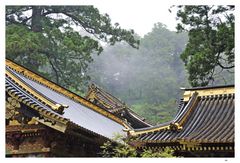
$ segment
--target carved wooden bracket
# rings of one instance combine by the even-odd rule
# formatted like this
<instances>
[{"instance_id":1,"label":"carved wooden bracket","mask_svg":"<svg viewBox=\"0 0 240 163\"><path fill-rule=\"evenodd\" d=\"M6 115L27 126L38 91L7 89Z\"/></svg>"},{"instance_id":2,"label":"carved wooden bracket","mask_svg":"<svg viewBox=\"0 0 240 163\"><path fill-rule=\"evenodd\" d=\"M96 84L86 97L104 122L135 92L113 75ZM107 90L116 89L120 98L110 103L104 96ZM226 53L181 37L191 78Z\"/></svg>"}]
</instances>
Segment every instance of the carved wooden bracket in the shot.
<instances>
[{"instance_id":1,"label":"carved wooden bracket","mask_svg":"<svg viewBox=\"0 0 240 163\"><path fill-rule=\"evenodd\" d=\"M6 103L6 111L5 115L6 119L14 119L14 116L19 115L17 114L21 114L18 112L18 110L21 106L19 102L15 99L11 97L8 97Z\"/></svg>"},{"instance_id":2,"label":"carved wooden bracket","mask_svg":"<svg viewBox=\"0 0 240 163\"><path fill-rule=\"evenodd\" d=\"M26 116L22 114L21 109L22 106L21 106L20 102L16 99L12 97L8 97L6 103L6 109L5 118L8 120L12 121L15 124L13 125L28 124L29 121L31 121L31 118L27 117Z\"/></svg>"}]
</instances>

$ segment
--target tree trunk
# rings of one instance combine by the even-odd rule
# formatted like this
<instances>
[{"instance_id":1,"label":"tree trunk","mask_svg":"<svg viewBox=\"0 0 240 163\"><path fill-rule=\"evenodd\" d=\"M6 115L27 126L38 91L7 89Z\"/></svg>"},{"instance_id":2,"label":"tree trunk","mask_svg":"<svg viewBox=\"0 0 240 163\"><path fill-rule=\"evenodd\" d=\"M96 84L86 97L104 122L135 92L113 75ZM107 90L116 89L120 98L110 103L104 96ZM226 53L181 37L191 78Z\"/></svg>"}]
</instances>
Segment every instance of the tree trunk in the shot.
<instances>
[{"instance_id":1,"label":"tree trunk","mask_svg":"<svg viewBox=\"0 0 240 163\"><path fill-rule=\"evenodd\" d=\"M33 32L41 32L42 30L42 23L41 16L42 8L39 6L33 6L32 9L32 22L31 27Z\"/></svg>"}]
</instances>

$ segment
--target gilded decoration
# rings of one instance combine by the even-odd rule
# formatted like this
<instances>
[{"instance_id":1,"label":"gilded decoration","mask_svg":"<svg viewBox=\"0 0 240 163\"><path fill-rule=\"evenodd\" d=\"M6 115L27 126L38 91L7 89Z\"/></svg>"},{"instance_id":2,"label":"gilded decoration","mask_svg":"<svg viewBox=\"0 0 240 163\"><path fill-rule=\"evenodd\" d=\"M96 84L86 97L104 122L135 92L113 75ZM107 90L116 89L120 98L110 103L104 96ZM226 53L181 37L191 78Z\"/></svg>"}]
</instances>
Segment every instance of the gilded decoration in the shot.
<instances>
[{"instance_id":1,"label":"gilded decoration","mask_svg":"<svg viewBox=\"0 0 240 163\"><path fill-rule=\"evenodd\" d=\"M16 100L16 99L12 97L8 97L6 101L6 114L5 112L6 119L10 121L10 125L14 125L27 124L30 120L31 122L31 118L29 118L25 116L21 113L21 106L20 102Z\"/></svg>"},{"instance_id":2,"label":"gilded decoration","mask_svg":"<svg viewBox=\"0 0 240 163\"><path fill-rule=\"evenodd\" d=\"M6 103L6 119L14 119L14 117L19 115L20 114L18 110L21 106L19 102L15 99L11 97L8 97Z\"/></svg>"}]
</instances>

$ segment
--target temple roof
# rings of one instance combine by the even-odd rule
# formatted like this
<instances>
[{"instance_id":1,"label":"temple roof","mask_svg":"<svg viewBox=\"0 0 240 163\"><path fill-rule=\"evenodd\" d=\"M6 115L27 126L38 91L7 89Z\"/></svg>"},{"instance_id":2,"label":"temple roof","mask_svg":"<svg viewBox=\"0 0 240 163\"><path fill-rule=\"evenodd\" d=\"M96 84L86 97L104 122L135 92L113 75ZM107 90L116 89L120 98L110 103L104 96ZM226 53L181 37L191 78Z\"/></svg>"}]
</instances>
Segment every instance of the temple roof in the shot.
<instances>
[{"instance_id":1,"label":"temple roof","mask_svg":"<svg viewBox=\"0 0 240 163\"><path fill-rule=\"evenodd\" d=\"M234 85L228 86L201 88L186 89L184 94L184 98L177 113L175 117L172 121L152 127L145 128L141 129L129 130L129 135L136 136L138 141L142 142L155 143L181 143L185 142L198 143L234 143L234 95L235 97L234 89Z\"/></svg>"},{"instance_id":2,"label":"temple roof","mask_svg":"<svg viewBox=\"0 0 240 163\"><path fill-rule=\"evenodd\" d=\"M8 95L27 105L33 110L38 112L40 116L39 117L35 117L39 122L62 132L65 132L69 125L76 127L74 128L82 129L90 133L102 136L111 139L116 133L125 134L123 130L130 127L123 121L110 112L103 109L95 105L86 99L77 95L62 87L25 68L9 60L6 60L6 91Z\"/></svg>"},{"instance_id":3,"label":"temple roof","mask_svg":"<svg viewBox=\"0 0 240 163\"><path fill-rule=\"evenodd\" d=\"M129 108L126 104L119 99L115 97L101 88L95 84L91 84L89 87L88 92L86 96L87 99L93 102L97 105L112 113L122 119L126 121L131 127L136 129L139 128L149 127L152 126L149 122L146 122L145 118L144 118L140 116Z\"/></svg>"}]
</instances>

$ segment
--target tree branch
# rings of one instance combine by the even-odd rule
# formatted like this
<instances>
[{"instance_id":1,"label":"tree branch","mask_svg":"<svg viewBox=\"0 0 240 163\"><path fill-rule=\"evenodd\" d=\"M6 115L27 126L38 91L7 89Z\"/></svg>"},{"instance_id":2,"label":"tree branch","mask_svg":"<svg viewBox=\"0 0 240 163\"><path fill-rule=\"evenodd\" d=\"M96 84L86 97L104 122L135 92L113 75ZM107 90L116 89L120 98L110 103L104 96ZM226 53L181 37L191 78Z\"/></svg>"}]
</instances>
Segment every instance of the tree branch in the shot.
<instances>
[{"instance_id":1,"label":"tree branch","mask_svg":"<svg viewBox=\"0 0 240 163\"><path fill-rule=\"evenodd\" d=\"M58 72L51 60L52 59L48 57L49 62L55 74L56 78L56 83L59 84L59 79Z\"/></svg>"},{"instance_id":2,"label":"tree branch","mask_svg":"<svg viewBox=\"0 0 240 163\"><path fill-rule=\"evenodd\" d=\"M52 57L50 57L54 55L49 52L45 50L39 50L38 52L42 54L45 54L46 55L53 70L55 74L56 78L56 83L59 84L59 76L57 68L55 66L51 60Z\"/></svg>"},{"instance_id":3,"label":"tree branch","mask_svg":"<svg viewBox=\"0 0 240 163\"><path fill-rule=\"evenodd\" d=\"M21 22L19 22L15 20L11 19L7 17L6 16L6 21L7 21L13 24L20 25L24 25L28 27L32 27L31 26Z\"/></svg>"},{"instance_id":4,"label":"tree branch","mask_svg":"<svg viewBox=\"0 0 240 163\"><path fill-rule=\"evenodd\" d=\"M27 25L26 22L31 19L32 19L32 16L31 16L28 18L23 20L21 23L25 23L23 24Z\"/></svg>"},{"instance_id":5,"label":"tree branch","mask_svg":"<svg viewBox=\"0 0 240 163\"><path fill-rule=\"evenodd\" d=\"M234 65L230 66L223 66L218 60L218 63L217 63L221 68L226 69L230 69L236 67Z\"/></svg>"}]
</instances>

